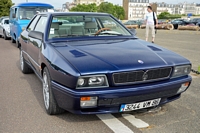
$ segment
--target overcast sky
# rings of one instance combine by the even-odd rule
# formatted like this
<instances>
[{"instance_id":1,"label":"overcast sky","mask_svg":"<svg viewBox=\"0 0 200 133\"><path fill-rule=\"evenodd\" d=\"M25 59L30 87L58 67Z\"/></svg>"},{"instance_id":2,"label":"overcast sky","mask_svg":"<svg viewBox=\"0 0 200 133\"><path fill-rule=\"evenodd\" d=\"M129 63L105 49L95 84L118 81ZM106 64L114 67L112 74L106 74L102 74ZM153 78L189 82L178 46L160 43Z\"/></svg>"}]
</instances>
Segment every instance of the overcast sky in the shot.
<instances>
[{"instance_id":1,"label":"overcast sky","mask_svg":"<svg viewBox=\"0 0 200 133\"><path fill-rule=\"evenodd\" d=\"M56 8L60 8L62 7L62 3L63 4L66 2L71 2L74 0L43 0L42 2L51 4ZM182 2L182 0L167 0L167 2L164 0L150 0L150 2L162 2L164 1L169 4L174 4ZM111 2L115 4L122 4L122 0L103 0L106 1ZM17 3L26 2L26 0L12 0L13 3ZM191 2L200 3L200 1L198 0L183 0L186 1ZM27 0L30 1L41 2L41 0Z\"/></svg>"}]
</instances>

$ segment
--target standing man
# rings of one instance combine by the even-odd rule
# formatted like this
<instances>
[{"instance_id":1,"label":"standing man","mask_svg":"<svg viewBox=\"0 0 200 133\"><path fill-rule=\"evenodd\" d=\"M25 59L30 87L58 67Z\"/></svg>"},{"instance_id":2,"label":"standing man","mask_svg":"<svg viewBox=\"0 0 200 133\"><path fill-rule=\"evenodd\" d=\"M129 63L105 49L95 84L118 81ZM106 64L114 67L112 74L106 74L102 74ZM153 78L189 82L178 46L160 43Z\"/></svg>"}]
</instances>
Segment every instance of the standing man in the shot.
<instances>
[{"instance_id":1,"label":"standing man","mask_svg":"<svg viewBox=\"0 0 200 133\"><path fill-rule=\"evenodd\" d=\"M158 22L157 18L156 13L152 11L152 7L150 6L148 6L147 9L148 13L146 15L146 19L145 17L146 21L146 41L148 41L149 29L151 30L152 34L152 43L154 43L155 35L155 25L157 27L158 26Z\"/></svg>"}]
</instances>

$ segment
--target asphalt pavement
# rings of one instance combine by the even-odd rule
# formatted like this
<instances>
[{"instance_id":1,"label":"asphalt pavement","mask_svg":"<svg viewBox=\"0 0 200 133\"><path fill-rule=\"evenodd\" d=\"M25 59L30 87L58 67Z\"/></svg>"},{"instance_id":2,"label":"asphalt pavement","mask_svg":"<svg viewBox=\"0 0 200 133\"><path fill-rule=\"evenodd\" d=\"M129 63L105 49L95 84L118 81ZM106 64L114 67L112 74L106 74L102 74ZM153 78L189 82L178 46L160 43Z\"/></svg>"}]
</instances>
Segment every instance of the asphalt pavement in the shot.
<instances>
[{"instance_id":1,"label":"asphalt pavement","mask_svg":"<svg viewBox=\"0 0 200 133\"><path fill-rule=\"evenodd\" d=\"M66 112L63 114L54 116L50 116L46 114L43 103L42 90L42 84L35 74L24 74L20 71L19 56L19 51L15 44L11 43L11 41L0 38L0 133L110 133L114 132L119 133L132 133L130 132L139 133L198 133L200 129L200 116L199 112L200 108L200 76L192 73L193 81L189 89L184 93L180 99L167 104L158 109L145 112L136 112L112 114L100 115L77 115ZM175 52L189 59L193 65L193 69L197 69L200 64L200 31L181 31L175 30L171 31L163 30L158 30L156 37L155 44L162 46ZM142 39L145 39L145 30L138 29L137 32L137 36Z\"/></svg>"}]
</instances>

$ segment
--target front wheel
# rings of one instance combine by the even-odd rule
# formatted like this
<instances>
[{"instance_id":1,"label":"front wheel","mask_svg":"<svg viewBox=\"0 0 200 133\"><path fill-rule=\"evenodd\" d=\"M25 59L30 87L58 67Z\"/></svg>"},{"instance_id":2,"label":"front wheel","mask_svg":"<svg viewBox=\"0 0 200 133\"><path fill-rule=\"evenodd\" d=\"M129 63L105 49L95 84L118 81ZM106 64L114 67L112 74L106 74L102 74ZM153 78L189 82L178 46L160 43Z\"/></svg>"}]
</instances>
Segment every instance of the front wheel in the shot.
<instances>
[{"instance_id":1,"label":"front wheel","mask_svg":"<svg viewBox=\"0 0 200 133\"><path fill-rule=\"evenodd\" d=\"M59 114L64 112L64 110L59 107L54 97L51 86L51 81L49 72L47 68L45 66L43 73L43 97L44 101L45 109L47 113L47 114L52 115Z\"/></svg>"}]
</instances>

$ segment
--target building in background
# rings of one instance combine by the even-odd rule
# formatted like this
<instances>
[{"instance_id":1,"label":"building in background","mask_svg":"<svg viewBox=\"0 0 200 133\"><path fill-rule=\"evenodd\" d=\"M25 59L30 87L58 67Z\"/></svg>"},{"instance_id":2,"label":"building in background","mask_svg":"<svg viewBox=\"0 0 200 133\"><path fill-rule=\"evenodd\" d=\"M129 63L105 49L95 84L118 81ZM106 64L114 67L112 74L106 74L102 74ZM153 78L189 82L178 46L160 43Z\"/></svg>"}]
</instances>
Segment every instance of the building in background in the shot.
<instances>
[{"instance_id":1,"label":"building in background","mask_svg":"<svg viewBox=\"0 0 200 133\"><path fill-rule=\"evenodd\" d=\"M168 4L163 2L161 3L157 3L157 15L158 15L163 12L169 12L171 14L184 14L184 10L183 6L184 8L183 4L179 3L181 4Z\"/></svg>"},{"instance_id":2,"label":"building in background","mask_svg":"<svg viewBox=\"0 0 200 133\"><path fill-rule=\"evenodd\" d=\"M146 13L147 6L149 6L149 0L123 0L123 7L125 11L125 19L131 20L144 18L144 17Z\"/></svg>"},{"instance_id":3,"label":"building in background","mask_svg":"<svg viewBox=\"0 0 200 133\"><path fill-rule=\"evenodd\" d=\"M70 3L72 2L67 2L63 4L62 7L62 11L65 12L69 12L71 8L75 7L76 5L74 2Z\"/></svg>"},{"instance_id":4,"label":"building in background","mask_svg":"<svg viewBox=\"0 0 200 133\"><path fill-rule=\"evenodd\" d=\"M196 7L196 15L200 15L200 4L197 4Z\"/></svg>"},{"instance_id":5,"label":"building in background","mask_svg":"<svg viewBox=\"0 0 200 133\"><path fill-rule=\"evenodd\" d=\"M158 15L163 12L169 12L171 14L186 14L186 15L190 14L195 15L199 15L200 13L200 4L192 3L187 3L187 2L176 4L169 4L164 2L158 3L149 3L149 0L123 0L123 7L125 11L125 19L128 20L132 20L143 19L146 13L147 13L146 8L147 6L151 5L153 9L153 11L157 13L157 15Z\"/></svg>"},{"instance_id":6,"label":"building in background","mask_svg":"<svg viewBox=\"0 0 200 133\"><path fill-rule=\"evenodd\" d=\"M103 2L105 1L103 0L74 0L74 3L78 5L79 4L90 4L94 3L98 6L99 5Z\"/></svg>"},{"instance_id":7,"label":"building in background","mask_svg":"<svg viewBox=\"0 0 200 133\"><path fill-rule=\"evenodd\" d=\"M190 3L184 2L183 5L184 10L184 14L195 14L196 16L196 3Z\"/></svg>"}]
</instances>

